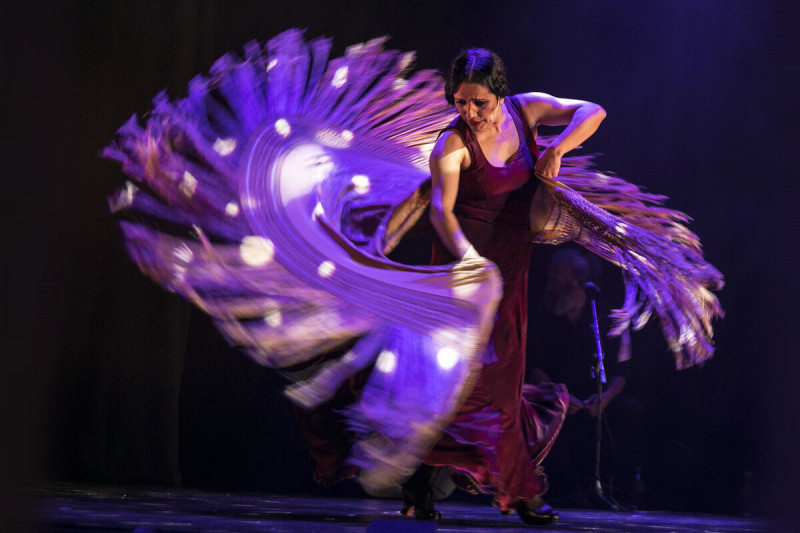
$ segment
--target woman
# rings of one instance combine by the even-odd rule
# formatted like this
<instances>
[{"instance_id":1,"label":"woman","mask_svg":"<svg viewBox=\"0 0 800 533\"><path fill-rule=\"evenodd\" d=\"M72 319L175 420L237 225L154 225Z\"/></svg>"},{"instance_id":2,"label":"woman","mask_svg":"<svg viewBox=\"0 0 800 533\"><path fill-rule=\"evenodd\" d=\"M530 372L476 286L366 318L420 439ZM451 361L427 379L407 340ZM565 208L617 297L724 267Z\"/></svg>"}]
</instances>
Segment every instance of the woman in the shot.
<instances>
[{"instance_id":1,"label":"woman","mask_svg":"<svg viewBox=\"0 0 800 533\"><path fill-rule=\"evenodd\" d=\"M605 111L596 104L530 92L510 97L503 63L495 53L485 49L470 49L461 53L451 64L446 89L447 102L455 105L460 117L442 132L430 156L432 191L430 219L438 235L433 252L433 262L438 264L473 258L483 257L497 264L503 276L503 297L498 310L491 344L484 358L484 367L474 389L436 447L425 459L427 465L452 467L462 481L466 479L479 490L495 494L495 504L504 512L515 510L526 523L545 524L557 520L557 514L540 500L546 483L538 466L547 452L563 420L564 407L563 392L549 391L549 405L534 406L522 397L527 319L527 279L531 248L530 225L531 201L538 182L533 174L551 178L558 175L562 156L586 140L605 118ZM567 126L540 156L536 146L536 129L538 125ZM417 518L439 518L427 499L417 508ZM412 488L420 494L419 473L411 481Z\"/></svg>"}]
</instances>

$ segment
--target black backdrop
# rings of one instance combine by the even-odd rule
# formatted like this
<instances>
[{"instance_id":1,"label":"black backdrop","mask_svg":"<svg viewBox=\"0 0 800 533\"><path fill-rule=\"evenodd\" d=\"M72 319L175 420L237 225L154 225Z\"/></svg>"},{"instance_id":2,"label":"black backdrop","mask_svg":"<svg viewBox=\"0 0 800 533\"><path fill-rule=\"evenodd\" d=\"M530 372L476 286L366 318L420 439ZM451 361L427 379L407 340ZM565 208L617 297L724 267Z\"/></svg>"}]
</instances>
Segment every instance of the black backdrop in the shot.
<instances>
[{"instance_id":1,"label":"black backdrop","mask_svg":"<svg viewBox=\"0 0 800 533\"><path fill-rule=\"evenodd\" d=\"M280 394L281 379L227 347L204 316L143 278L125 256L116 224L108 214L104 198L123 181L119 167L97 156L128 116L148 111L150 98L165 87L178 97L193 74L206 71L219 55L296 26L334 38L334 56L348 45L391 34L390 47L418 51L418 67L442 70L462 46L490 46L506 60L513 92L534 90L599 102L609 115L586 149L603 154L598 165L671 198L669 205L690 213L709 259L724 272L728 284L720 297L729 315L717 325L717 355L701 369L672 371L666 347L652 326L634 337L635 357L646 362L640 389L657 415L653 430L660 443L652 452L650 507L666 509L737 512L739 483L745 471L753 472L759 510L792 510L786 490L797 471L796 354L789 337L796 236L791 221L797 174L788 164L797 145L792 24L791 13L768 1L518 1L514 2L218 1L32 1L4 8L4 106L7 117L4 182L6 213L3 271L4 321L10 340L5 355L4 420L10 436L3 444L3 463L11 481L48 479L107 483L152 484L289 493L357 494L354 485L316 488L287 403Z\"/></svg>"}]
</instances>

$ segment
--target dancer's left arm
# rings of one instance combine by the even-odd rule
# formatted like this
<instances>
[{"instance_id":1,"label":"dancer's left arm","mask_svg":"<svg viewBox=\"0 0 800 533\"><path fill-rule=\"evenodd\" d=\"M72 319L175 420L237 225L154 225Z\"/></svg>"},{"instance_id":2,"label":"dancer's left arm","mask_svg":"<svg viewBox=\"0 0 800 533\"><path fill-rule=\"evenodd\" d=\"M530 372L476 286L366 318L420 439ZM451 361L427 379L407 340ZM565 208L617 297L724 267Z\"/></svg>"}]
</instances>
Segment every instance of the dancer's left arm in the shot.
<instances>
[{"instance_id":1,"label":"dancer's left arm","mask_svg":"<svg viewBox=\"0 0 800 533\"><path fill-rule=\"evenodd\" d=\"M579 100L554 97L544 93L524 93L517 96L523 108L526 118L531 128L535 128L539 125L556 126L566 126L542 154L537 161L535 170L538 175L554 179L558 174L561 164L561 158L567 153L588 139L597 129L606 116L605 110L597 104L590 102Z\"/></svg>"}]
</instances>

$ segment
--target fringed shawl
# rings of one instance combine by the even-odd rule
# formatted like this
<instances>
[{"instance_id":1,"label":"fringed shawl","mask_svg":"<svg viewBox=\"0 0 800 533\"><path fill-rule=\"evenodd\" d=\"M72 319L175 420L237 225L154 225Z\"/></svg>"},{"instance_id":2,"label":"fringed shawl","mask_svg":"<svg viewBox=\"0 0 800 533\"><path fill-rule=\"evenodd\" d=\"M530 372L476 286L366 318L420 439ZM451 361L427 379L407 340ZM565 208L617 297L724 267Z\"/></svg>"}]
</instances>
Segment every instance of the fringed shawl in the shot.
<instances>
[{"instance_id":1,"label":"fringed shawl","mask_svg":"<svg viewBox=\"0 0 800 533\"><path fill-rule=\"evenodd\" d=\"M353 46L342 57L329 59L329 39L304 40L301 30L288 30L265 44L248 43L243 59L230 54L219 59L208 74L191 80L187 97L174 101L160 93L143 127L132 116L102 155L120 162L130 181L108 201L120 217L128 251L143 273L211 315L226 338L259 363L279 370L306 364L305 374L287 387L287 396L308 409L324 403L348 377L372 368L359 402L346 411L357 438L350 461L360 466L360 481L377 489L400 482L413 471L473 387L502 288L496 266L479 260L440 266L410 266L391 262L385 255L426 211L430 190L427 160L438 131L452 119L452 110L445 105L442 78L433 71L411 72L412 54L383 49L384 38ZM721 287L721 275L703 260L697 238L683 226L685 215L658 206L664 198L644 194L634 185L588 169L588 159L566 159L559 181L545 180L547 195L538 197L537 212L547 215L536 242L576 241L621 267L628 289L625 305L615 315L618 330L630 321L640 328L655 311L682 368L712 355L710 319L722 314L710 289ZM352 344L347 353L315 365L319 355Z\"/></svg>"}]
</instances>

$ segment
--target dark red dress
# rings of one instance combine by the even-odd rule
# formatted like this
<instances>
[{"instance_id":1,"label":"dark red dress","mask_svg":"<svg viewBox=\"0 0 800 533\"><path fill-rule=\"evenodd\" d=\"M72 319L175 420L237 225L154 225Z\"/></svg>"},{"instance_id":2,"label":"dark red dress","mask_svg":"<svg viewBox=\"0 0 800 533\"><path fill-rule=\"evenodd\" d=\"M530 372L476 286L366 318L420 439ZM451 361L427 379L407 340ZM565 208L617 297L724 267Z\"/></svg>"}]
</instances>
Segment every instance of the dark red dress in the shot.
<instances>
[{"instance_id":1,"label":"dark red dress","mask_svg":"<svg viewBox=\"0 0 800 533\"><path fill-rule=\"evenodd\" d=\"M484 366L473 390L437 445L424 460L427 464L449 466L471 477L482 491L495 493L495 505L505 510L521 500L531 498L542 491L544 480L537 468L548 451L563 422L567 400L561 389L542 391L532 403L521 396L525 367L527 320L527 287L531 245L529 212L532 197L538 182L532 174L538 151L533 133L526 124L516 98L506 97L505 102L515 124L521 143L517 152L503 168L490 165L467 124L459 118L448 128L462 137L471 155L471 166L461 172L454 212L464 233L479 254L495 263L503 275L503 297L499 305L491 342L484 357ZM443 264L456 260L437 238L433 247L433 264Z\"/></svg>"}]
</instances>

